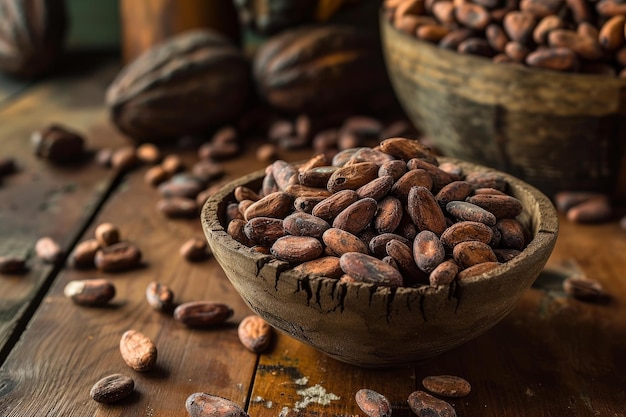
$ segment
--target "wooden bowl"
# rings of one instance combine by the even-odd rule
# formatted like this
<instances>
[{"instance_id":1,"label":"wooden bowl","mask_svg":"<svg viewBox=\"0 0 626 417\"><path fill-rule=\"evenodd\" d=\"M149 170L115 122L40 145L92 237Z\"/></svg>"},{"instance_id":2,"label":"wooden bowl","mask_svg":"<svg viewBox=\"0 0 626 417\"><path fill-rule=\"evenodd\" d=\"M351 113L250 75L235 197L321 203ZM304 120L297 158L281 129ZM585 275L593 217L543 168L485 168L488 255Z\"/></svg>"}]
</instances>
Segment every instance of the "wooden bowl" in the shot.
<instances>
[{"instance_id":1,"label":"wooden bowl","mask_svg":"<svg viewBox=\"0 0 626 417\"><path fill-rule=\"evenodd\" d=\"M397 97L411 120L428 136L444 155L482 164L510 173L537 187L550 196L561 190L586 190L603 192L620 199L626 198L626 79L597 75L577 74L535 69L517 65L496 64L487 59L439 48L435 45L421 41L395 29L389 21L381 17L380 28L387 69Z\"/></svg>"},{"instance_id":2,"label":"wooden bowl","mask_svg":"<svg viewBox=\"0 0 626 417\"><path fill-rule=\"evenodd\" d=\"M415 364L453 348L479 335L497 323L511 311L519 297L530 287L544 266L555 244L558 227L557 215L549 199L535 188L507 174L503 174L509 183L511 194L523 202L524 210L518 218L532 233L533 239L519 256L489 272L450 286L413 288L403 287L395 289L361 283L340 285L336 279L298 275L287 263L257 252L235 241L226 231L225 209L228 203L234 201L234 189L241 184L259 190L265 171L259 171L229 183L205 203L201 215L203 230L214 255L234 287L251 309L277 329L341 361L365 367L391 367ZM494 171L488 168L445 158L439 159L460 164L466 173L477 170Z\"/></svg>"}]
</instances>

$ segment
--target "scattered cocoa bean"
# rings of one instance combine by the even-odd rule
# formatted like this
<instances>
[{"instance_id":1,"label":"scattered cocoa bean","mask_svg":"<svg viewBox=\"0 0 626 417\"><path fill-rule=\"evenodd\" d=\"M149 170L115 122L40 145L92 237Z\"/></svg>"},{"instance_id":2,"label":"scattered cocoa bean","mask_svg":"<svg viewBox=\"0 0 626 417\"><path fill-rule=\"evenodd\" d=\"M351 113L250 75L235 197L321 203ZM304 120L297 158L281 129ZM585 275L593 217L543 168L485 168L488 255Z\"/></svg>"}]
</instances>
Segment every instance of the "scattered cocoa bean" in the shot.
<instances>
[{"instance_id":1,"label":"scattered cocoa bean","mask_svg":"<svg viewBox=\"0 0 626 417\"><path fill-rule=\"evenodd\" d=\"M442 396L451 397L463 397L469 394L471 390L471 385L464 379L460 377L451 375L437 375L435 376L431 376L425 377L422 381L423 386L429 391Z\"/></svg>"},{"instance_id":2,"label":"scattered cocoa bean","mask_svg":"<svg viewBox=\"0 0 626 417\"><path fill-rule=\"evenodd\" d=\"M90 397L95 401L100 403L109 404L119 401L131 395L134 391L134 380L126 375L118 374L112 374L97 381L92 387L90 391Z\"/></svg>"},{"instance_id":3,"label":"scattered cocoa bean","mask_svg":"<svg viewBox=\"0 0 626 417\"><path fill-rule=\"evenodd\" d=\"M408 404L411 410L419 417L456 417L457 415L454 409L450 404L431 395L423 391L415 391L408 396Z\"/></svg>"},{"instance_id":4,"label":"scattered cocoa bean","mask_svg":"<svg viewBox=\"0 0 626 417\"><path fill-rule=\"evenodd\" d=\"M198 202L194 199L182 197L171 197L159 200L156 205L156 209L167 217L172 218L195 218L198 213Z\"/></svg>"},{"instance_id":5,"label":"scattered cocoa bean","mask_svg":"<svg viewBox=\"0 0 626 417\"><path fill-rule=\"evenodd\" d=\"M64 288L64 295L69 298L77 304L88 306L99 306L107 304L110 300L114 298L116 291L114 284L106 279L89 279L87 280L75 280L68 282Z\"/></svg>"},{"instance_id":6,"label":"scattered cocoa bean","mask_svg":"<svg viewBox=\"0 0 626 417\"><path fill-rule=\"evenodd\" d=\"M161 152L159 148L155 144L149 143L143 143L136 148L136 155L139 161L148 164L153 165L161 162L162 158Z\"/></svg>"},{"instance_id":7,"label":"scattered cocoa bean","mask_svg":"<svg viewBox=\"0 0 626 417\"><path fill-rule=\"evenodd\" d=\"M94 265L100 270L104 272L120 272L129 270L138 267L140 263L142 254L137 246L128 242L119 242L106 247L102 247L95 253L94 260Z\"/></svg>"},{"instance_id":8,"label":"scattered cocoa bean","mask_svg":"<svg viewBox=\"0 0 626 417\"><path fill-rule=\"evenodd\" d=\"M369 417L391 417L392 413L392 409L391 404L387 398L381 394L370 389L361 389L356 392L355 397L356 402L360 409Z\"/></svg>"},{"instance_id":9,"label":"scattered cocoa bean","mask_svg":"<svg viewBox=\"0 0 626 417\"><path fill-rule=\"evenodd\" d=\"M154 309L158 311L162 311L166 312L171 310L174 305L174 296L173 291L166 285L155 281L151 281L148 285L146 289L146 299L149 305Z\"/></svg>"},{"instance_id":10,"label":"scattered cocoa bean","mask_svg":"<svg viewBox=\"0 0 626 417\"><path fill-rule=\"evenodd\" d=\"M608 300L608 295L604 290L603 286L598 281L588 278L580 276L570 276L563 281L563 288L566 294L581 301L596 302L602 302Z\"/></svg>"},{"instance_id":11,"label":"scattered cocoa bean","mask_svg":"<svg viewBox=\"0 0 626 417\"><path fill-rule=\"evenodd\" d=\"M173 314L174 319L182 323L188 327L209 327L221 324L233 315L233 310L225 304L211 301L197 301L180 304L176 307Z\"/></svg>"},{"instance_id":12,"label":"scattered cocoa bean","mask_svg":"<svg viewBox=\"0 0 626 417\"><path fill-rule=\"evenodd\" d=\"M107 223L102 223L97 226L94 232L95 238L98 243L101 247L106 247L114 244L120 242L120 231L114 224L106 222Z\"/></svg>"},{"instance_id":13,"label":"scattered cocoa bean","mask_svg":"<svg viewBox=\"0 0 626 417\"><path fill-rule=\"evenodd\" d=\"M19 275L25 273L27 269L26 266L26 259L23 257L11 255L0 255L0 273L10 275Z\"/></svg>"},{"instance_id":14,"label":"scattered cocoa bean","mask_svg":"<svg viewBox=\"0 0 626 417\"><path fill-rule=\"evenodd\" d=\"M186 399L185 406L187 411L191 417L249 417L241 407L231 401L224 398L204 393L193 393Z\"/></svg>"},{"instance_id":15,"label":"scattered cocoa bean","mask_svg":"<svg viewBox=\"0 0 626 417\"><path fill-rule=\"evenodd\" d=\"M85 141L83 136L63 126L55 124L51 124L40 130L34 132L31 136L31 141L35 149L36 156L50 161L54 163L63 164L80 162L85 157Z\"/></svg>"},{"instance_id":16,"label":"scattered cocoa bean","mask_svg":"<svg viewBox=\"0 0 626 417\"><path fill-rule=\"evenodd\" d=\"M95 239L88 239L78 243L72 252L70 256L70 263L74 268L83 269L87 269L95 267L94 261L96 252L101 248L100 243Z\"/></svg>"},{"instance_id":17,"label":"scattered cocoa bean","mask_svg":"<svg viewBox=\"0 0 626 417\"><path fill-rule=\"evenodd\" d=\"M127 365L132 369L138 372L145 372L151 370L155 365L157 358L157 349L152 340L140 332L133 330L128 330L121 336L119 347L122 358Z\"/></svg>"},{"instance_id":18,"label":"scattered cocoa bean","mask_svg":"<svg viewBox=\"0 0 626 417\"><path fill-rule=\"evenodd\" d=\"M244 318L240 323L238 327L238 336L241 343L249 350L255 353L260 353L265 351L269 347L272 340L273 331L269 324L259 316L251 315Z\"/></svg>"},{"instance_id":19,"label":"scattered cocoa bean","mask_svg":"<svg viewBox=\"0 0 626 417\"><path fill-rule=\"evenodd\" d=\"M185 259L190 262L198 262L206 259L210 256L210 251L206 240L201 238L193 237L188 240L180 247L179 252L181 256Z\"/></svg>"},{"instance_id":20,"label":"scattered cocoa bean","mask_svg":"<svg viewBox=\"0 0 626 417\"><path fill-rule=\"evenodd\" d=\"M43 237L38 239L35 245L35 251L38 257L48 263L55 264L60 261L63 255L63 251L60 246L55 240L50 237Z\"/></svg>"},{"instance_id":21,"label":"scattered cocoa bean","mask_svg":"<svg viewBox=\"0 0 626 417\"><path fill-rule=\"evenodd\" d=\"M126 172L131 170L137 166L140 162L137 156L135 147L128 145L130 146L124 146L114 150L111 156L111 166L115 169L121 172Z\"/></svg>"}]
</instances>

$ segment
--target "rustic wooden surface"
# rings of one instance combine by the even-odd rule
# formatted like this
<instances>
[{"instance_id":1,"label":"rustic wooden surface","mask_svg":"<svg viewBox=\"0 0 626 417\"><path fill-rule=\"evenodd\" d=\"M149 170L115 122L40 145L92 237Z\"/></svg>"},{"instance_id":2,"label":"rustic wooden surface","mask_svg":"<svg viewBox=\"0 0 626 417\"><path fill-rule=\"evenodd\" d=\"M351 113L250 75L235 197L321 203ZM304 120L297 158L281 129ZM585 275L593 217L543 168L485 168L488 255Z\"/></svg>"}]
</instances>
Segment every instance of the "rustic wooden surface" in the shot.
<instances>
[{"instance_id":1,"label":"rustic wooden surface","mask_svg":"<svg viewBox=\"0 0 626 417\"><path fill-rule=\"evenodd\" d=\"M426 375L447 374L463 376L473 385L468 397L450 400L460 416L526 417L549 416L626 416L626 310L626 232L614 221L600 225L577 225L562 219L559 240L546 270L507 318L483 335L419 367L401 369L367 370L337 362L279 333L269 351L261 355L251 354L239 344L235 327L249 312L214 260L190 264L177 253L181 244L191 236L202 236L199 220L170 220L156 211L157 191L143 182L144 167L122 176L91 161L70 169L56 168L34 157L27 136L48 121L62 121L86 134L91 149L121 146L127 142L109 123L102 101L104 90L119 68L114 61L66 76L58 75L36 84L5 102L1 110L0 153L17 159L21 171L3 179L0 189L0 249L29 251L37 238L46 234L58 239L68 252L76 242L91 237L96 225L106 220L119 225L124 239L136 243L143 253L143 267L125 273L110 274L44 265L33 257L29 259L30 270L25 276L0 276L0 341L2 348L0 375L0 416L185 416L184 401L191 393L203 391L229 398L244 407L252 417L273 416L345 416L362 415L353 398L359 388L372 388L392 400L395 416L411 416L405 400ZM177 302L207 299L227 302L236 312L225 325L209 330L191 330L149 307L143 295L148 281L166 282L175 292ZM153 339L160 353L155 371L139 374L124 365L117 348L121 334L130 328L141 331ZM63 288L70 279L109 277L117 287L117 294L109 308L78 307L62 295ZM121 372L136 379L136 394L116 405L100 405L89 398L89 389L100 377ZM561 290L561 279L571 273L583 273L600 281L613 299L607 304L585 303L568 298ZM264 166L253 158L255 144L249 143L243 156L224 163L228 176L235 178ZM195 161L195 152L169 149L184 156L188 165ZM307 151L282 155L287 160L301 159Z\"/></svg>"}]
</instances>

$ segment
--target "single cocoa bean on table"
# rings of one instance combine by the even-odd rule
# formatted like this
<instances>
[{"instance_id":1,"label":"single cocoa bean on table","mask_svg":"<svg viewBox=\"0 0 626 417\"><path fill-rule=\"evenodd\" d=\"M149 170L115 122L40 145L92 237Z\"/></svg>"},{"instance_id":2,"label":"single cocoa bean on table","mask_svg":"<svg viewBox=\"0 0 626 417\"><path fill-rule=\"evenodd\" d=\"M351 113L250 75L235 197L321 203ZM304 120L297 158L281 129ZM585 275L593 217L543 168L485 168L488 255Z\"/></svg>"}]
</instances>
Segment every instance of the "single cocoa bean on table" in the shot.
<instances>
[{"instance_id":1,"label":"single cocoa bean on table","mask_svg":"<svg viewBox=\"0 0 626 417\"><path fill-rule=\"evenodd\" d=\"M369 417L391 417L392 413L392 409L391 404L385 396L371 389L361 389L356 392L355 397L356 402L360 409Z\"/></svg>"},{"instance_id":2,"label":"single cocoa bean on table","mask_svg":"<svg viewBox=\"0 0 626 417\"><path fill-rule=\"evenodd\" d=\"M269 347L272 340L272 336L273 332L271 326L264 320L260 317L255 315L251 315L244 318L240 323L238 327L238 337L242 344L249 350L255 353L264 352Z\"/></svg>"},{"instance_id":3,"label":"single cocoa bean on table","mask_svg":"<svg viewBox=\"0 0 626 417\"><path fill-rule=\"evenodd\" d=\"M118 374L112 374L97 381L90 390L90 396L94 401L106 404L114 403L123 399L131 395L134 391L134 380L126 375Z\"/></svg>"},{"instance_id":4,"label":"single cocoa bean on table","mask_svg":"<svg viewBox=\"0 0 626 417\"><path fill-rule=\"evenodd\" d=\"M208 327L218 325L222 323L233 315L233 310L225 304L211 301L196 301L181 304L175 308L173 315L176 320L189 327Z\"/></svg>"},{"instance_id":5,"label":"single cocoa bean on table","mask_svg":"<svg viewBox=\"0 0 626 417\"><path fill-rule=\"evenodd\" d=\"M464 379L460 377L451 375L437 375L433 376L428 376L422 379L422 383L427 390L435 394L448 397L463 397L469 394L471 390L471 385Z\"/></svg>"},{"instance_id":6,"label":"single cocoa bean on table","mask_svg":"<svg viewBox=\"0 0 626 417\"><path fill-rule=\"evenodd\" d=\"M106 279L89 279L85 280L75 280L68 282L64 288L64 295L69 298L77 304L88 306L99 306L107 304L110 300L114 298L116 291L114 284L110 281Z\"/></svg>"},{"instance_id":7,"label":"single cocoa bean on table","mask_svg":"<svg viewBox=\"0 0 626 417\"><path fill-rule=\"evenodd\" d=\"M139 372L145 372L151 370L155 365L157 358L157 350L152 340L140 332L133 330L128 330L121 336L119 347L122 358L127 365L132 369Z\"/></svg>"},{"instance_id":8,"label":"single cocoa bean on table","mask_svg":"<svg viewBox=\"0 0 626 417\"><path fill-rule=\"evenodd\" d=\"M206 393L194 393L189 396L185 403L185 408L191 417L207 417L211 416L216 417L249 417L242 408L233 402L227 399Z\"/></svg>"}]
</instances>

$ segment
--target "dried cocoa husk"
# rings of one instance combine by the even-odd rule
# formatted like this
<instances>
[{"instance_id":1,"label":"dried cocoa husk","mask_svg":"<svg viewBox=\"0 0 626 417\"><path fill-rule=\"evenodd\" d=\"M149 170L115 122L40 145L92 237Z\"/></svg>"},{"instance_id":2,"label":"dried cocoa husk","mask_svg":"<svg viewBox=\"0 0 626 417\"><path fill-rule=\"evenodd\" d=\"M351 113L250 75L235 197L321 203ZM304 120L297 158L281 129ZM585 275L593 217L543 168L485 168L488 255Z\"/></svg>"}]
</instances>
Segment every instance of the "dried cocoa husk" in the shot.
<instances>
[{"instance_id":1,"label":"dried cocoa husk","mask_svg":"<svg viewBox=\"0 0 626 417\"><path fill-rule=\"evenodd\" d=\"M381 95L390 90L381 53L376 37L357 28L340 25L323 25L302 27L285 31L268 40L257 52L254 61L254 77L261 97L278 109L293 114L306 113L310 114L321 113L327 114L342 110L361 108L370 104L376 95Z\"/></svg>"},{"instance_id":2,"label":"dried cocoa husk","mask_svg":"<svg viewBox=\"0 0 626 417\"><path fill-rule=\"evenodd\" d=\"M186 135L201 134L233 121L243 113L249 91L249 67L243 55L228 39L213 31L204 29L184 32L146 51L122 70L107 91L106 100L113 121L121 131L138 141L161 141Z\"/></svg>"},{"instance_id":3,"label":"dried cocoa husk","mask_svg":"<svg viewBox=\"0 0 626 417\"><path fill-rule=\"evenodd\" d=\"M0 0L0 70L15 77L30 79L38 77L50 71L62 52L68 22L64 0Z\"/></svg>"}]
</instances>

